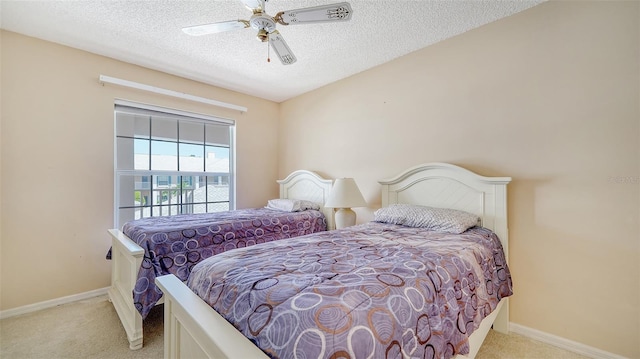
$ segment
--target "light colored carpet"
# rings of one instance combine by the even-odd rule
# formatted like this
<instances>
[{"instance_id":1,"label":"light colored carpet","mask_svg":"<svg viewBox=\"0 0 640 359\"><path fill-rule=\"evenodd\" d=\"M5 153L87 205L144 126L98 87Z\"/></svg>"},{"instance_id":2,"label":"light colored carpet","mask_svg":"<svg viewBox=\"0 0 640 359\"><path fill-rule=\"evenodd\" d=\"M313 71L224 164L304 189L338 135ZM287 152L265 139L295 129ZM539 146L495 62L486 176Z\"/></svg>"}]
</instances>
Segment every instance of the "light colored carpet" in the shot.
<instances>
[{"instance_id":1,"label":"light colored carpet","mask_svg":"<svg viewBox=\"0 0 640 359\"><path fill-rule=\"evenodd\" d=\"M163 358L163 305L156 306L148 316L144 326L144 348L134 351L130 350L126 334L112 305L106 296L94 298L5 319L0 321L0 359L15 359L48 358L55 359L94 358L98 359L107 358L130 359L147 358Z\"/></svg>"},{"instance_id":2,"label":"light colored carpet","mask_svg":"<svg viewBox=\"0 0 640 359\"><path fill-rule=\"evenodd\" d=\"M475 359L588 359L588 357L572 352L561 349L514 333L508 334L504 334L490 330Z\"/></svg>"},{"instance_id":3,"label":"light colored carpet","mask_svg":"<svg viewBox=\"0 0 640 359\"><path fill-rule=\"evenodd\" d=\"M1 320L0 325L0 358L15 359L48 358L46 359L103 358L133 359L142 358L163 358L163 305L158 306L153 309L144 323L144 347L136 351L129 350L127 338L115 311L105 296L94 298ZM476 358L485 359L586 359L586 357L535 341L516 334L506 335L491 331Z\"/></svg>"}]
</instances>

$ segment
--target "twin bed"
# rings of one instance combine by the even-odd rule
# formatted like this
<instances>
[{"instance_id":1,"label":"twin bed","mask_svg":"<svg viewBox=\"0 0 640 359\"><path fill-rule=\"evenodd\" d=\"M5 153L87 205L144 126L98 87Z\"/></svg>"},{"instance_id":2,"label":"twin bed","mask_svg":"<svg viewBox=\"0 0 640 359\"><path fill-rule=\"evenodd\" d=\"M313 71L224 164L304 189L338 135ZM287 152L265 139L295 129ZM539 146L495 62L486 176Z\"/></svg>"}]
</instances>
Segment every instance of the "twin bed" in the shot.
<instances>
[{"instance_id":1,"label":"twin bed","mask_svg":"<svg viewBox=\"0 0 640 359\"><path fill-rule=\"evenodd\" d=\"M162 302L162 293L155 283L156 276L171 274L186 282L194 265L207 258L225 251L312 233L333 228L332 210L323 206L334 182L310 171L298 170L278 182L280 187L280 197L268 203L280 209L256 208L214 213L145 218L127 223L121 229L110 229L112 245L109 255L112 261L112 282L108 294L127 334L131 349L140 349L143 344L143 320L154 306ZM318 209L291 208L301 204L316 204Z\"/></svg>"},{"instance_id":2,"label":"twin bed","mask_svg":"<svg viewBox=\"0 0 640 359\"><path fill-rule=\"evenodd\" d=\"M509 273L506 188L511 179L507 177L484 177L450 164L433 163L413 167L393 178L382 181L382 208L375 213L374 221L338 230L325 231L220 253L196 264L185 282L172 274L154 279L164 294L165 358L186 358L341 357L348 358L383 357L474 358L491 327L502 332L508 332L508 298L512 293L511 277Z\"/></svg>"}]
</instances>

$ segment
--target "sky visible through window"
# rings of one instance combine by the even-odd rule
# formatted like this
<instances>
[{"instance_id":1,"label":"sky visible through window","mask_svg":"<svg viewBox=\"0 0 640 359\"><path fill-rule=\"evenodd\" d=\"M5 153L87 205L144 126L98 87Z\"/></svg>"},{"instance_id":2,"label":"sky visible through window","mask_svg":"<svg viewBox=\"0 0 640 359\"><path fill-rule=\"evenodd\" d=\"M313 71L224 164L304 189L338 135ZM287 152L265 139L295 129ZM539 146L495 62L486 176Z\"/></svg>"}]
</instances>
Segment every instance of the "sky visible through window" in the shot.
<instances>
[{"instance_id":1,"label":"sky visible through window","mask_svg":"<svg viewBox=\"0 0 640 359\"><path fill-rule=\"evenodd\" d=\"M153 155L176 155L177 147L175 142L152 141ZM202 146L198 145L183 144L180 148L180 155L187 157L201 157L205 155L202 151ZM206 146L206 153L213 152L216 158L229 158L229 149L225 147ZM134 140L134 154L149 154L149 140Z\"/></svg>"}]
</instances>

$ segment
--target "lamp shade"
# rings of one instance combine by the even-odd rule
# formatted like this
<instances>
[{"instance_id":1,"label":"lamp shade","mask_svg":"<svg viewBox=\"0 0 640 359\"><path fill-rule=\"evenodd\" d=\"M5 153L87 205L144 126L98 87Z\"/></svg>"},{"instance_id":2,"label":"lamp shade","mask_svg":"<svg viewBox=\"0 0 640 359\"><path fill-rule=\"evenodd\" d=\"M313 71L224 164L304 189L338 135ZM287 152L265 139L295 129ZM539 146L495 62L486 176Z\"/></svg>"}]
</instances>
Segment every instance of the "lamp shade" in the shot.
<instances>
[{"instance_id":1,"label":"lamp shade","mask_svg":"<svg viewBox=\"0 0 640 359\"><path fill-rule=\"evenodd\" d=\"M323 206L333 208L344 208L361 207L368 206L362 195L354 179L352 178L340 178L335 180L328 199Z\"/></svg>"}]
</instances>

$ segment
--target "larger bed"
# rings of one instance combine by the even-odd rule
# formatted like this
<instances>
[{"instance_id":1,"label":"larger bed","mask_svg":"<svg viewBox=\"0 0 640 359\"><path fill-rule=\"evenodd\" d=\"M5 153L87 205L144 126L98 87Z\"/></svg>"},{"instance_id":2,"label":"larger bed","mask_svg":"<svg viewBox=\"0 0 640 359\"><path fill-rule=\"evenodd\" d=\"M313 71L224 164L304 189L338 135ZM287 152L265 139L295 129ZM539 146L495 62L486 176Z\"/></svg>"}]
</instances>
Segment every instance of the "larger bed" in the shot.
<instances>
[{"instance_id":1,"label":"larger bed","mask_svg":"<svg viewBox=\"0 0 640 359\"><path fill-rule=\"evenodd\" d=\"M204 259L228 250L326 230L333 228L332 209L323 207L333 182L311 171L299 170L278 181L280 188L280 199L268 202L287 206L296 203L312 203L318 206L318 210L282 211L265 208L255 208L213 213L145 218L127 223L121 229L110 229L112 246L109 254L112 260L112 282L108 294L127 334L131 349L140 349L143 344L143 320L155 305L161 303L162 293L155 283L155 278L160 275L173 274L183 281L187 280L193 266Z\"/></svg>"},{"instance_id":2,"label":"larger bed","mask_svg":"<svg viewBox=\"0 0 640 359\"><path fill-rule=\"evenodd\" d=\"M318 233L224 253L201 262L194 269L187 285L172 275L155 280L165 293L165 358L189 358L198 357L221 358L296 357L300 358L411 357L449 358L459 354L474 357L491 326L498 331L508 332L508 298L512 293L510 276L507 265L508 244L506 194L507 177L483 177L457 166L435 163L414 167L389 180L381 181L383 209L376 212L375 221L339 230ZM436 216L467 213L467 225L461 229L438 231L411 223L412 216L399 220L398 211L426 210L435 209Z\"/></svg>"}]
</instances>

